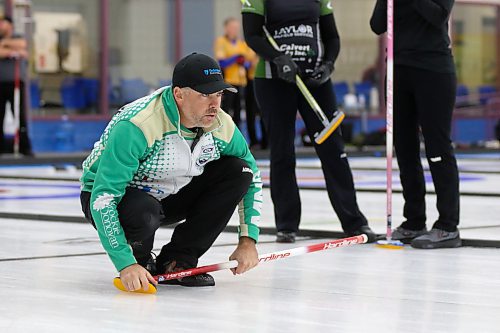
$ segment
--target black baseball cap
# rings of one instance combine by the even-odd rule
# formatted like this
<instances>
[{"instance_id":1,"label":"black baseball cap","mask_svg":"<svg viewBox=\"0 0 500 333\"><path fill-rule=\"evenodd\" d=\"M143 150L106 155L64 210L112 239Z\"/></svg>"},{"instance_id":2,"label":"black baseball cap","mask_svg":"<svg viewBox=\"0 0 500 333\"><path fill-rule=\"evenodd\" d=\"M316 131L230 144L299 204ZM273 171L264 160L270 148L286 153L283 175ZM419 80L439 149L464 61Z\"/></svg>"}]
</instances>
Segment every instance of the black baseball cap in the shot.
<instances>
[{"instance_id":1,"label":"black baseball cap","mask_svg":"<svg viewBox=\"0 0 500 333\"><path fill-rule=\"evenodd\" d=\"M205 94L211 94L219 91L226 90L236 93L237 89L224 81L221 69L217 61L206 55L199 53L193 53L179 60L174 69L172 79L172 87L180 87L178 88L188 87L193 89L198 92Z\"/></svg>"}]
</instances>

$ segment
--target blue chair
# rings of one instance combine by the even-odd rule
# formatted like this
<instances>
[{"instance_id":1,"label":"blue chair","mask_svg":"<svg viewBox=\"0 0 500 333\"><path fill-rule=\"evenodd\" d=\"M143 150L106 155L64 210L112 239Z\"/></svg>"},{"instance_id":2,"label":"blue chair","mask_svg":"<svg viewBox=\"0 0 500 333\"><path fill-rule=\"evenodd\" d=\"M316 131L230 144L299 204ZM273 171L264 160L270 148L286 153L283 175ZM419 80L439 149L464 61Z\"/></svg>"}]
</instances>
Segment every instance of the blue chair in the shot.
<instances>
[{"instance_id":1,"label":"blue chair","mask_svg":"<svg viewBox=\"0 0 500 333\"><path fill-rule=\"evenodd\" d=\"M135 79L120 79L120 91L122 105L123 104L129 103L144 96L148 95L150 88L142 79L137 78Z\"/></svg>"},{"instance_id":2,"label":"blue chair","mask_svg":"<svg viewBox=\"0 0 500 333\"><path fill-rule=\"evenodd\" d=\"M371 90L373 86L371 82L359 82L354 84L355 95L359 98L361 94L364 98L365 102L365 108L369 108L371 104L370 103L370 98Z\"/></svg>"},{"instance_id":3,"label":"blue chair","mask_svg":"<svg viewBox=\"0 0 500 333\"><path fill-rule=\"evenodd\" d=\"M344 104L344 98L349 92L349 86L347 82L343 81L339 82L337 82L332 84L333 90L336 97L337 102L338 106L343 106Z\"/></svg>"},{"instance_id":4,"label":"blue chair","mask_svg":"<svg viewBox=\"0 0 500 333\"><path fill-rule=\"evenodd\" d=\"M495 86L489 85L483 85L478 87L479 98L481 106L482 105L486 105L489 99L496 96L493 95L497 92L497 91Z\"/></svg>"},{"instance_id":5,"label":"blue chair","mask_svg":"<svg viewBox=\"0 0 500 333\"><path fill-rule=\"evenodd\" d=\"M465 96L469 95L469 89L466 85L462 84L458 84L457 87L456 97L457 96Z\"/></svg>"},{"instance_id":6,"label":"blue chair","mask_svg":"<svg viewBox=\"0 0 500 333\"><path fill-rule=\"evenodd\" d=\"M41 94L39 84L39 82L35 80L31 80L30 83L30 103L31 109L39 109L41 105Z\"/></svg>"},{"instance_id":7,"label":"blue chair","mask_svg":"<svg viewBox=\"0 0 500 333\"><path fill-rule=\"evenodd\" d=\"M99 90L99 80L97 79L85 78L81 78L81 83L83 87L85 96L85 106L88 107L92 107L97 106L98 102Z\"/></svg>"},{"instance_id":8,"label":"blue chair","mask_svg":"<svg viewBox=\"0 0 500 333\"><path fill-rule=\"evenodd\" d=\"M68 78L63 79L60 90L63 107L66 109L83 109L86 105L86 100L85 89L83 85L83 81L77 78Z\"/></svg>"},{"instance_id":9,"label":"blue chair","mask_svg":"<svg viewBox=\"0 0 500 333\"><path fill-rule=\"evenodd\" d=\"M120 95L120 86L118 85L113 85L113 81L109 77L108 80L108 98L110 106L119 107L117 106L122 106L122 101Z\"/></svg>"}]
</instances>

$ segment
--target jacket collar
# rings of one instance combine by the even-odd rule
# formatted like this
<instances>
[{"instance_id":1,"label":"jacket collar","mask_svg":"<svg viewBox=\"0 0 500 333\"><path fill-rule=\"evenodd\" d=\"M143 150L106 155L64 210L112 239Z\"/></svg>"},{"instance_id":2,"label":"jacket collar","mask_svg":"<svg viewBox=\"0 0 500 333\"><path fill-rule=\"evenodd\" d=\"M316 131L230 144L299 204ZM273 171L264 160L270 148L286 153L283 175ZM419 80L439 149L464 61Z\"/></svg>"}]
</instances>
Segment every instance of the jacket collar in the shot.
<instances>
[{"instance_id":1,"label":"jacket collar","mask_svg":"<svg viewBox=\"0 0 500 333\"><path fill-rule=\"evenodd\" d=\"M180 116L178 108L173 95L173 90L171 86L166 87L161 96L164 109L166 114L168 118L177 129L178 134L184 137L194 137L196 134L190 131L180 123ZM217 114L215 122L208 128L203 129L205 133L210 133L222 127L222 122L218 114ZM223 112L220 108L218 112Z\"/></svg>"}]
</instances>

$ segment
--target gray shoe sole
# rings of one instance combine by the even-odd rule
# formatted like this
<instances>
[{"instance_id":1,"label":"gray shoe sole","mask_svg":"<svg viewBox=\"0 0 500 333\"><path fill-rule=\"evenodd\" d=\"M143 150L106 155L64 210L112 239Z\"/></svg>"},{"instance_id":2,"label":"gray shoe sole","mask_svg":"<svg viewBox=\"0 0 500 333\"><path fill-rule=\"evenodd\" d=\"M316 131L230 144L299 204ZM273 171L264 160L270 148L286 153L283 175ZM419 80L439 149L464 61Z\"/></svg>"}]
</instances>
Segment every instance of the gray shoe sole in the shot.
<instances>
[{"instance_id":1,"label":"gray shoe sole","mask_svg":"<svg viewBox=\"0 0 500 333\"><path fill-rule=\"evenodd\" d=\"M413 239L414 239L419 236L415 236L417 237L405 238L397 238L399 239L392 238L392 240L395 240L400 241L404 244L408 244L407 245L412 243Z\"/></svg>"},{"instance_id":2,"label":"gray shoe sole","mask_svg":"<svg viewBox=\"0 0 500 333\"><path fill-rule=\"evenodd\" d=\"M296 233L294 232L279 232L277 233L276 242L279 243L295 243L296 237Z\"/></svg>"},{"instance_id":3,"label":"gray shoe sole","mask_svg":"<svg viewBox=\"0 0 500 333\"><path fill-rule=\"evenodd\" d=\"M186 277L181 279L168 280L160 282L159 283L159 284L164 285L179 285L185 287L208 287L215 286L215 281L212 276L208 275L210 276L210 278L206 277L207 278L200 279L199 277L195 276Z\"/></svg>"},{"instance_id":4,"label":"gray shoe sole","mask_svg":"<svg viewBox=\"0 0 500 333\"><path fill-rule=\"evenodd\" d=\"M277 237L276 242L279 243L295 243L295 237Z\"/></svg>"},{"instance_id":5,"label":"gray shoe sole","mask_svg":"<svg viewBox=\"0 0 500 333\"><path fill-rule=\"evenodd\" d=\"M449 248L457 248L462 246L462 243L461 238L457 237L457 238L447 240L438 242L431 242L427 240L414 240L410 243L413 248L422 249L428 249Z\"/></svg>"}]
</instances>

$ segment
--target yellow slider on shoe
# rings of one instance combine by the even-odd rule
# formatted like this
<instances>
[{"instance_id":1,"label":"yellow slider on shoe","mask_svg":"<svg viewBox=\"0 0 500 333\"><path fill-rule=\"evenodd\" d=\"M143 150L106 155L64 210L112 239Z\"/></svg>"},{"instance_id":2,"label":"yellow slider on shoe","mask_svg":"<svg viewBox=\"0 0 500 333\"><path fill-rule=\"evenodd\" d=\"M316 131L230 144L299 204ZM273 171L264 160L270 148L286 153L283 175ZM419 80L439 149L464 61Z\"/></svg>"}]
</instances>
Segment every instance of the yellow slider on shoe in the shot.
<instances>
[{"instance_id":1,"label":"yellow slider on shoe","mask_svg":"<svg viewBox=\"0 0 500 333\"><path fill-rule=\"evenodd\" d=\"M157 291L156 287L153 284L149 283L149 286L147 291L144 291L143 287L138 290L134 291L129 291L123 284L120 278L119 277L115 277L113 281L114 286L118 289L122 291L134 293L153 294L155 294Z\"/></svg>"}]
</instances>

